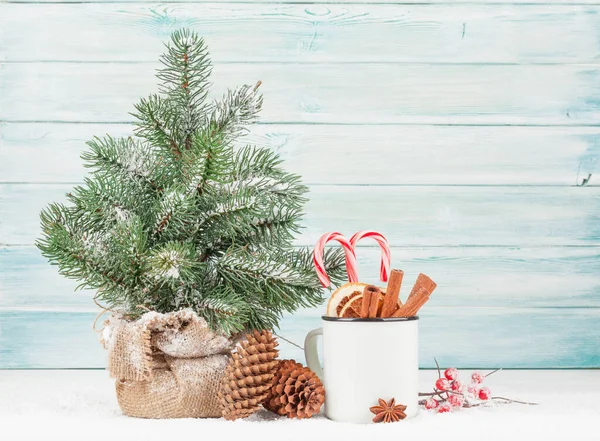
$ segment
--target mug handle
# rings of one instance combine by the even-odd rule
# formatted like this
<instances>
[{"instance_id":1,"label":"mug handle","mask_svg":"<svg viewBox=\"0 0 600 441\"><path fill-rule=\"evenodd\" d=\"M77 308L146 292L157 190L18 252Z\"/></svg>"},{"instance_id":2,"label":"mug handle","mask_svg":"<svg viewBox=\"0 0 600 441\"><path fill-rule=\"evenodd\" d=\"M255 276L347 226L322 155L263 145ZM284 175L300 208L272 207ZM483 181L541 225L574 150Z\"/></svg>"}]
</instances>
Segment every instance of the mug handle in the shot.
<instances>
[{"instance_id":1,"label":"mug handle","mask_svg":"<svg viewBox=\"0 0 600 441\"><path fill-rule=\"evenodd\" d=\"M318 356L317 343L317 338L319 335L323 335L323 328L318 328L313 330L308 333L305 339L304 345L304 349L305 357L308 368L312 370L323 381L323 370Z\"/></svg>"}]
</instances>

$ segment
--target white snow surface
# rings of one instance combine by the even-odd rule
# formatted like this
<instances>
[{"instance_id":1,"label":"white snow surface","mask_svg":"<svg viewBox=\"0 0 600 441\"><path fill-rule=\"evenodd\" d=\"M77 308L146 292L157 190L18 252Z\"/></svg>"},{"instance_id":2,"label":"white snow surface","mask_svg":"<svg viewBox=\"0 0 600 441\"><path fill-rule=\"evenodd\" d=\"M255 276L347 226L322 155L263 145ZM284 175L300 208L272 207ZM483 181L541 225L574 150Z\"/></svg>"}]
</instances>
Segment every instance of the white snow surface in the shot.
<instances>
[{"instance_id":1,"label":"white snow surface","mask_svg":"<svg viewBox=\"0 0 600 441\"><path fill-rule=\"evenodd\" d=\"M538 402L538 406L508 404L485 408L464 409L448 414L438 414L422 410L416 418L392 424L360 425L334 423L321 416L301 421L281 418L264 411L246 420L231 422L219 419L146 420L126 417L119 411L114 391L114 383L104 370L0 371L0 441L73 440L82 441L105 440L115 441L160 440L186 438L202 440L362 440L374 441L379 440L485 441L490 440L600 440L600 433L597 426L600 419L600 370L528 371L501 371L486 379L493 395ZM421 391L428 391L437 377L436 371L421 371ZM460 372L465 379L468 370Z\"/></svg>"}]
</instances>

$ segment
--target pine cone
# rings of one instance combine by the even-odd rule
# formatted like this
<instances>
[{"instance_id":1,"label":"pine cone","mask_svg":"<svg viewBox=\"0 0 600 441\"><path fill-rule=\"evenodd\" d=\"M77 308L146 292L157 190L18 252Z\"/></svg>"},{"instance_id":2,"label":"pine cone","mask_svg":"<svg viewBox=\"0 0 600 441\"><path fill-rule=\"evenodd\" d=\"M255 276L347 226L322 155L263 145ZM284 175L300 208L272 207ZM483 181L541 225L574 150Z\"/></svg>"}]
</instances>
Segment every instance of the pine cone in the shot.
<instances>
[{"instance_id":1,"label":"pine cone","mask_svg":"<svg viewBox=\"0 0 600 441\"><path fill-rule=\"evenodd\" d=\"M291 360L282 360L279 365L279 369L276 375L276 381L273 386L265 403L266 408L280 415L285 415L289 418L296 418L300 419L309 418L316 414L318 414L325 398L325 391L322 383L315 373L308 368Z\"/></svg>"},{"instance_id":2,"label":"pine cone","mask_svg":"<svg viewBox=\"0 0 600 441\"><path fill-rule=\"evenodd\" d=\"M303 367L302 364L298 363L294 360L288 359L279 361L273 381L273 387L269 391L268 395L263 404L266 409L272 412L283 415L285 414L284 412L280 413L280 409L285 406L281 406L276 391L276 387L283 375L288 376L294 369Z\"/></svg>"},{"instance_id":3,"label":"pine cone","mask_svg":"<svg viewBox=\"0 0 600 441\"><path fill-rule=\"evenodd\" d=\"M233 420L246 417L256 412L267 396L273 384L273 379L277 368L278 344L270 331L256 331L246 336L246 341L241 342L236 349L226 368L219 393L223 417L228 420Z\"/></svg>"}]
</instances>

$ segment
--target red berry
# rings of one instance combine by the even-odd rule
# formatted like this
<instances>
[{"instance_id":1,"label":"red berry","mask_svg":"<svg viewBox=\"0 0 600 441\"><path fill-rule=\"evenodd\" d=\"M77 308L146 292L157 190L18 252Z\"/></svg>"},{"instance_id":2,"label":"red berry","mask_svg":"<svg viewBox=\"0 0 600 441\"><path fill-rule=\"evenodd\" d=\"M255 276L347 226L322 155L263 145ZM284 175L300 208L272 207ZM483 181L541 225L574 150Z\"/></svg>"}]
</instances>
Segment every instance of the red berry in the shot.
<instances>
[{"instance_id":1,"label":"red berry","mask_svg":"<svg viewBox=\"0 0 600 441\"><path fill-rule=\"evenodd\" d=\"M454 394L451 394L448 399L448 401L452 407L462 407L464 400L463 396Z\"/></svg>"},{"instance_id":2,"label":"red berry","mask_svg":"<svg viewBox=\"0 0 600 441\"><path fill-rule=\"evenodd\" d=\"M443 403L440 407L439 405L438 412L440 413L444 413L451 412L452 408L450 404L446 402L447 403Z\"/></svg>"},{"instance_id":3,"label":"red berry","mask_svg":"<svg viewBox=\"0 0 600 441\"><path fill-rule=\"evenodd\" d=\"M491 393L490 389L486 387L483 387L479 390L478 395L479 399L482 400L487 400L491 397Z\"/></svg>"},{"instance_id":4,"label":"red berry","mask_svg":"<svg viewBox=\"0 0 600 441\"><path fill-rule=\"evenodd\" d=\"M458 377L458 370L455 368L449 368L445 370L444 374L445 378L452 381L452 380L456 380Z\"/></svg>"},{"instance_id":5,"label":"red berry","mask_svg":"<svg viewBox=\"0 0 600 441\"><path fill-rule=\"evenodd\" d=\"M478 385L474 384L470 384L467 390L468 394L472 395L476 397L478 394L479 390Z\"/></svg>"},{"instance_id":6,"label":"red berry","mask_svg":"<svg viewBox=\"0 0 600 441\"><path fill-rule=\"evenodd\" d=\"M474 384L475 383L480 384L484 382L485 377L486 376L479 372L474 372L471 377Z\"/></svg>"},{"instance_id":7,"label":"red berry","mask_svg":"<svg viewBox=\"0 0 600 441\"><path fill-rule=\"evenodd\" d=\"M439 390L445 391L450 389L450 383L447 379L443 378L439 378L436 382L435 385L435 387Z\"/></svg>"},{"instance_id":8,"label":"red berry","mask_svg":"<svg viewBox=\"0 0 600 441\"><path fill-rule=\"evenodd\" d=\"M425 404L425 408L428 409L433 409L437 408L439 404L438 401L432 398L430 398L426 400Z\"/></svg>"},{"instance_id":9,"label":"red berry","mask_svg":"<svg viewBox=\"0 0 600 441\"><path fill-rule=\"evenodd\" d=\"M463 387L462 383L458 380L456 380L452 382L451 387L452 391L458 392L462 392L463 388Z\"/></svg>"}]
</instances>

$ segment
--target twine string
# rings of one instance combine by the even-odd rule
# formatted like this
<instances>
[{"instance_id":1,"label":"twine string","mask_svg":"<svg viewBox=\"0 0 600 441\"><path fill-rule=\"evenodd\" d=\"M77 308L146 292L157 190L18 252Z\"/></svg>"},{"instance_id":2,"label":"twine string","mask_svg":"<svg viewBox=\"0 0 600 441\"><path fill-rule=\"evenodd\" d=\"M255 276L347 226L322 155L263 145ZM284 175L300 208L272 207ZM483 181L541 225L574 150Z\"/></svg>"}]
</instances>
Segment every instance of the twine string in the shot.
<instances>
[{"instance_id":1,"label":"twine string","mask_svg":"<svg viewBox=\"0 0 600 441\"><path fill-rule=\"evenodd\" d=\"M304 348L301 346L293 342L278 334L274 332L272 333L277 336L279 338L296 347L304 351Z\"/></svg>"},{"instance_id":2,"label":"twine string","mask_svg":"<svg viewBox=\"0 0 600 441\"><path fill-rule=\"evenodd\" d=\"M102 305L97 301L97 295L93 296L93 301L101 310L97 315L94 320L92 326L92 330L97 333L99 333L103 332L106 326L103 326L100 330L96 329L96 326L98 321L105 313L109 312L113 312L115 311Z\"/></svg>"}]
</instances>

